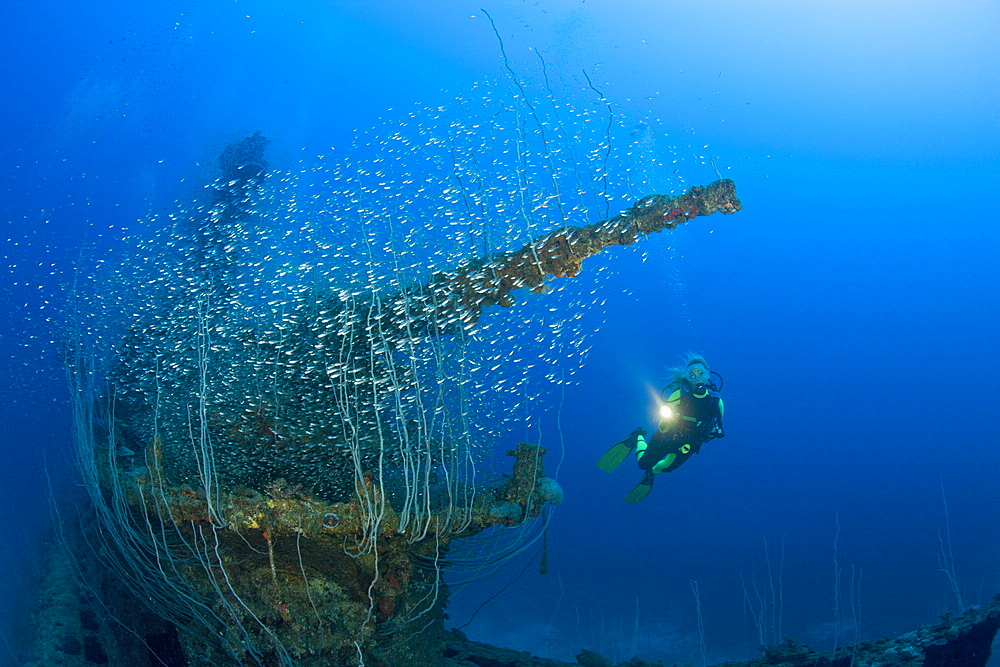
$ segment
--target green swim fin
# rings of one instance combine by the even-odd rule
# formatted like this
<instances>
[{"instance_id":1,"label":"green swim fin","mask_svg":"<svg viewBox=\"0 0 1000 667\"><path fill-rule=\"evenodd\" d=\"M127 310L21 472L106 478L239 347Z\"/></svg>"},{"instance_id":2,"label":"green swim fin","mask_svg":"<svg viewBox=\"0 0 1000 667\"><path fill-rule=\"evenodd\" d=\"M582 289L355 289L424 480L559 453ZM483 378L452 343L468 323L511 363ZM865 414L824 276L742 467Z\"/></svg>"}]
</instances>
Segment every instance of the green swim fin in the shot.
<instances>
[{"instance_id":1,"label":"green swim fin","mask_svg":"<svg viewBox=\"0 0 1000 667\"><path fill-rule=\"evenodd\" d=\"M636 504L642 501L650 492L652 488L654 477L652 473L647 471L643 479L623 500L624 503Z\"/></svg>"},{"instance_id":2,"label":"green swim fin","mask_svg":"<svg viewBox=\"0 0 1000 667\"><path fill-rule=\"evenodd\" d=\"M639 437L645 435L645 430L641 428L637 428L622 441L614 445L596 462L596 466L607 472L613 472L635 449Z\"/></svg>"},{"instance_id":3,"label":"green swim fin","mask_svg":"<svg viewBox=\"0 0 1000 667\"><path fill-rule=\"evenodd\" d=\"M596 463L596 466L607 472L612 472L635 450L624 442L620 442L611 447Z\"/></svg>"}]
</instances>

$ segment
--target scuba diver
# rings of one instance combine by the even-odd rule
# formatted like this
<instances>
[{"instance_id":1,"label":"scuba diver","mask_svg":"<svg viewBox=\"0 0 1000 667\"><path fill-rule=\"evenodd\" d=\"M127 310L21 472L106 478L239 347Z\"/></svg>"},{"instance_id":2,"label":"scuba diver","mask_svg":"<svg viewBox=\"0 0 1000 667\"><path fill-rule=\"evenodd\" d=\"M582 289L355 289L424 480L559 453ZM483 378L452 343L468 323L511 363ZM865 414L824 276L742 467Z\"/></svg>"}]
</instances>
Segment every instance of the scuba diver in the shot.
<instances>
[{"instance_id":1,"label":"scuba diver","mask_svg":"<svg viewBox=\"0 0 1000 667\"><path fill-rule=\"evenodd\" d=\"M681 466L693 454L699 452L702 445L712 439L725 437L722 425L723 403L720 393L722 379L720 375L710 370L704 358L691 353L683 366L674 369L674 378L661 393L660 419L657 430L647 443L645 428L637 428L622 441L611 447L597 462L597 467L612 473L634 450L639 468L645 472L643 480L622 500L627 503L637 503L644 499L651 490L656 473L671 472ZM720 379L718 387L711 378L712 373Z\"/></svg>"}]
</instances>

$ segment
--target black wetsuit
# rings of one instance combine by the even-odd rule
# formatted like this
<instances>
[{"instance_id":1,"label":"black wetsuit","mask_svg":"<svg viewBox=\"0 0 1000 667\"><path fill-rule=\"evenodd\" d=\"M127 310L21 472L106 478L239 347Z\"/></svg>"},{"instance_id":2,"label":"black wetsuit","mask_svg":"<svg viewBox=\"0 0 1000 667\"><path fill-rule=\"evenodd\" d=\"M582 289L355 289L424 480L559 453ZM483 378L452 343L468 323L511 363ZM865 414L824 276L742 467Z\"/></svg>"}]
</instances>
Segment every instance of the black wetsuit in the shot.
<instances>
[{"instance_id":1,"label":"black wetsuit","mask_svg":"<svg viewBox=\"0 0 1000 667\"><path fill-rule=\"evenodd\" d=\"M722 428L722 401L719 392L706 386L701 394L685 383L680 389L674 391L665 403L674 411L671 417L660 421L659 427L653 435L638 460L638 467L643 470L650 470L673 453L675 458L665 467L658 472L671 472L688 460L692 454L697 453L705 442L724 435Z\"/></svg>"}]
</instances>

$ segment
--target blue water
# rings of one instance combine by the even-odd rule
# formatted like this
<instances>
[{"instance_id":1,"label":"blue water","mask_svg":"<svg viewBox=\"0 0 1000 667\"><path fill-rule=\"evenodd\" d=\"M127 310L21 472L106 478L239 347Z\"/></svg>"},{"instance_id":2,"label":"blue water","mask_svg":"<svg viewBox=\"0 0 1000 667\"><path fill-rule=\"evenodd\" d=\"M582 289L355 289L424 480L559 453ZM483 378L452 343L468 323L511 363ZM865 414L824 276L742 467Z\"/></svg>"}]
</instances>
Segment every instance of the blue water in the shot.
<instances>
[{"instance_id":1,"label":"blue water","mask_svg":"<svg viewBox=\"0 0 1000 667\"><path fill-rule=\"evenodd\" d=\"M585 267L614 267L594 282L606 303L585 316L591 349L572 385L550 397L533 437L549 448L567 497L547 528L549 574L539 575L537 561L464 627L470 637L565 660L587 647L622 661L632 657L701 663L697 606L701 607L707 662L755 656L760 634L743 596L772 619L762 631L769 640L780 632L821 647L904 632L958 607L938 557L950 557L964 603L985 603L1000 591L1000 442L993 428L1000 396L1000 273L995 264L1000 126L1000 8L993 2L717 1L693 3L585 1L491 2L486 2L516 73L537 72L539 51L555 76L578 77L584 71L622 114L651 120L677 138L676 167L688 185L732 177L746 209L734 216L702 218L632 249L614 249ZM261 129L271 140L269 160L287 171L345 149L355 131L377 126L388 109L441 105L476 82L507 77L496 36L478 4L445 1L80 3L14 0L0 23L4 103L0 160L3 327L0 331L3 534L0 619L11 665L27 620L18 602L31 596L49 520L49 488L61 489L72 474L67 391L58 355L74 268L82 248L114 258L118 241L150 214L192 197L225 144ZM620 503L641 475L628 464L610 476L592 465L604 450L638 425L651 426L649 393L687 350L699 351L725 378L726 438L709 444L680 470L657 480L652 495L637 507ZM521 560L485 582L455 592L450 612L457 627L526 567Z\"/></svg>"}]
</instances>

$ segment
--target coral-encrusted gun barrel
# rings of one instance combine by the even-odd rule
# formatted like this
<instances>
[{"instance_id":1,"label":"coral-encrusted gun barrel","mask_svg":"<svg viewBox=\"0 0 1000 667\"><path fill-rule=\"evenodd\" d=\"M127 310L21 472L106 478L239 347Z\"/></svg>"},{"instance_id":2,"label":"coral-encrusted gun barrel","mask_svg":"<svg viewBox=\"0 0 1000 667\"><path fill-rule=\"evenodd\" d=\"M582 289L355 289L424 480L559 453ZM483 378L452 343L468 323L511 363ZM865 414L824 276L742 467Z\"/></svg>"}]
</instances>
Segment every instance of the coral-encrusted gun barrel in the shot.
<instances>
[{"instance_id":1,"label":"coral-encrusted gun barrel","mask_svg":"<svg viewBox=\"0 0 1000 667\"><path fill-rule=\"evenodd\" d=\"M583 227L565 226L518 249L465 264L454 271L437 274L429 283L418 290L398 295L390 304L394 318L404 318L409 321L411 334L415 326L432 335L453 332L457 326L469 326L477 321L483 308L494 305L509 306L514 302L509 292L524 287L541 292L546 277L574 277L579 271L584 259L614 245L629 245L642 235L673 228L698 216L706 216L719 211L727 215L738 211L743 207L736 195L734 181L722 179L704 186L696 186L679 196L653 195L645 197L623 214Z\"/></svg>"}]
</instances>

